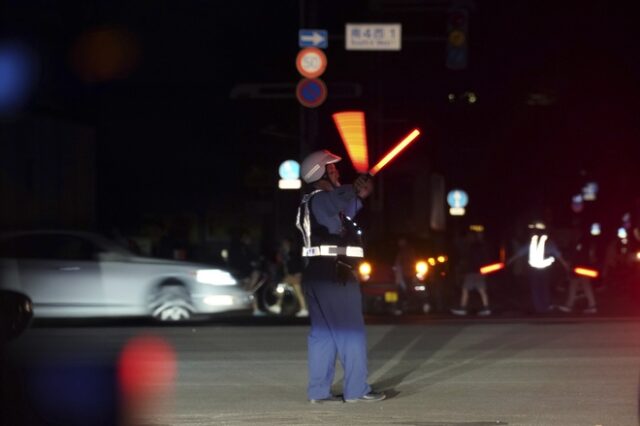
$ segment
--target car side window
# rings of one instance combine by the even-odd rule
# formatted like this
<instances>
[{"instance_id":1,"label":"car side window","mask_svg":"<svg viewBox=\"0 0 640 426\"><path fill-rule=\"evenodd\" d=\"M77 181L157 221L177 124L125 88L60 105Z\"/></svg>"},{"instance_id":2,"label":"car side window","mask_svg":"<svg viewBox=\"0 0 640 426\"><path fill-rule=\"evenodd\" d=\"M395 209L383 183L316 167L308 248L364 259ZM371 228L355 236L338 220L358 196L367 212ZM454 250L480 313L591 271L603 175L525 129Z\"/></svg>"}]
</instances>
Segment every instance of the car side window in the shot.
<instances>
[{"instance_id":1,"label":"car side window","mask_svg":"<svg viewBox=\"0 0 640 426\"><path fill-rule=\"evenodd\" d=\"M17 237L5 241L0 244L0 257L24 259L65 260L80 260L84 261L97 259L98 248L94 244L87 240L82 238L70 235L60 235L50 234L48 235L29 235Z\"/></svg>"},{"instance_id":2,"label":"car side window","mask_svg":"<svg viewBox=\"0 0 640 426\"><path fill-rule=\"evenodd\" d=\"M52 259L63 260L96 260L97 257L95 248L88 240L73 236L56 236L53 242Z\"/></svg>"}]
</instances>

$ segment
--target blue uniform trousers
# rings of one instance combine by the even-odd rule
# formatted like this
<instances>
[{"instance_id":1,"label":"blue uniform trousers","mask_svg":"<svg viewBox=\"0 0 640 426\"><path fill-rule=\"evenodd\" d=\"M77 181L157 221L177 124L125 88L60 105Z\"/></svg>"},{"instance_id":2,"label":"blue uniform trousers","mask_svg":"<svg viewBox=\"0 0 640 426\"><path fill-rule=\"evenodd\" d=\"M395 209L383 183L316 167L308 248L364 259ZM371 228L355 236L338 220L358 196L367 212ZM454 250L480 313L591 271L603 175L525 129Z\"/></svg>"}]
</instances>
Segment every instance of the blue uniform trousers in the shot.
<instances>
[{"instance_id":1,"label":"blue uniform trousers","mask_svg":"<svg viewBox=\"0 0 640 426\"><path fill-rule=\"evenodd\" d=\"M546 270L533 270L529 272L530 287L533 307L535 313L549 313L551 303L550 280L550 272Z\"/></svg>"},{"instance_id":2,"label":"blue uniform trousers","mask_svg":"<svg viewBox=\"0 0 640 426\"><path fill-rule=\"evenodd\" d=\"M308 372L309 376L308 399L322 399L331 396L331 386L334 379L336 358L338 358L344 370L344 384L343 391L345 399L356 399L370 392L371 388L367 383L367 353L365 328L362 310L362 301L359 283L353 277L344 284L336 281L335 268L335 258L312 258L303 275L303 286L310 316L311 328L308 337Z\"/></svg>"}]
</instances>

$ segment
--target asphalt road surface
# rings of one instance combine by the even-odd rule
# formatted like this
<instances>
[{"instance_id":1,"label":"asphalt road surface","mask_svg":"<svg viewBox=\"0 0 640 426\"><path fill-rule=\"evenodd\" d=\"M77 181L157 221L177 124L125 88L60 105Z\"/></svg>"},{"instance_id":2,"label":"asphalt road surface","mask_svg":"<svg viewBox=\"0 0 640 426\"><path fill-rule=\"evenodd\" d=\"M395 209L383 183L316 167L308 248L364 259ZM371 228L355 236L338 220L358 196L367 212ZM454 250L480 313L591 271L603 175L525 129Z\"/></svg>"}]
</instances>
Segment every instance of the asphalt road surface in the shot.
<instances>
[{"instance_id":1,"label":"asphalt road surface","mask_svg":"<svg viewBox=\"0 0 640 426\"><path fill-rule=\"evenodd\" d=\"M378 403L315 405L306 401L306 321L284 322L265 320L226 320L175 327L111 324L37 324L8 348L3 399L5 424L54 424L235 425L457 425L476 426L503 425L638 425L638 398L640 363L640 319L493 319L435 320L422 317L397 320L371 320L368 329L370 384L388 393L388 399ZM333 390L339 394L342 372L339 368Z\"/></svg>"}]
</instances>

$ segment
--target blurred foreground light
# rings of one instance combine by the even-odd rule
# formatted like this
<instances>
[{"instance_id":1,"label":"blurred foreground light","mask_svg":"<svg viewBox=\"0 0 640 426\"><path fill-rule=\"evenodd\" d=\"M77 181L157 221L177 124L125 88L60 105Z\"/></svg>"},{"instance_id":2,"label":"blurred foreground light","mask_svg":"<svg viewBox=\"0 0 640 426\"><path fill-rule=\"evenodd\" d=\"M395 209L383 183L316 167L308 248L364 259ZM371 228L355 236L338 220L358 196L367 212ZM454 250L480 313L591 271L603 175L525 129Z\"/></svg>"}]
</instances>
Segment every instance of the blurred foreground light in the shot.
<instances>
[{"instance_id":1,"label":"blurred foreground light","mask_svg":"<svg viewBox=\"0 0 640 426\"><path fill-rule=\"evenodd\" d=\"M446 258L445 256L441 255L436 258L436 260L440 263L445 263L447 259Z\"/></svg>"},{"instance_id":2,"label":"blurred foreground light","mask_svg":"<svg viewBox=\"0 0 640 426\"><path fill-rule=\"evenodd\" d=\"M233 297L229 295L211 295L204 298L204 303L211 306L233 306Z\"/></svg>"},{"instance_id":3,"label":"blurred foreground light","mask_svg":"<svg viewBox=\"0 0 640 426\"><path fill-rule=\"evenodd\" d=\"M229 272L224 271L217 269L208 269L204 270L200 270L196 271L196 280L201 283L206 284L216 285L223 286L229 286L237 284L237 282Z\"/></svg>"},{"instance_id":4,"label":"blurred foreground light","mask_svg":"<svg viewBox=\"0 0 640 426\"><path fill-rule=\"evenodd\" d=\"M448 101L451 103L455 102L456 97L455 94L451 93L449 93L448 96Z\"/></svg>"},{"instance_id":5,"label":"blurred foreground light","mask_svg":"<svg viewBox=\"0 0 640 426\"><path fill-rule=\"evenodd\" d=\"M428 264L432 266L435 266L436 264L436 259L432 257L428 259Z\"/></svg>"},{"instance_id":6,"label":"blurred foreground light","mask_svg":"<svg viewBox=\"0 0 640 426\"><path fill-rule=\"evenodd\" d=\"M278 185L279 189L288 190L300 189L302 185L300 179L280 179Z\"/></svg>"},{"instance_id":7,"label":"blurred foreground light","mask_svg":"<svg viewBox=\"0 0 640 426\"><path fill-rule=\"evenodd\" d=\"M593 223L591 226L590 230L590 234L593 236L597 236L601 234L601 225L598 223Z\"/></svg>"},{"instance_id":8,"label":"blurred foreground light","mask_svg":"<svg viewBox=\"0 0 640 426\"><path fill-rule=\"evenodd\" d=\"M485 229L483 225L470 225L468 229L474 232L484 232Z\"/></svg>"},{"instance_id":9,"label":"blurred foreground light","mask_svg":"<svg viewBox=\"0 0 640 426\"><path fill-rule=\"evenodd\" d=\"M133 418L153 413L163 407L173 391L176 374L176 355L171 345L161 337L145 335L135 337L128 341L121 352L118 363L118 379L121 398L127 418Z\"/></svg>"},{"instance_id":10,"label":"blurred foreground light","mask_svg":"<svg viewBox=\"0 0 640 426\"><path fill-rule=\"evenodd\" d=\"M640 261L640 251L639 251L637 252L636 253L636 260Z\"/></svg>"},{"instance_id":11,"label":"blurred foreground light","mask_svg":"<svg viewBox=\"0 0 640 426\"><path fill-rule=\"evenodd\" d=\"M38 71L35 53L24 44L17 42L5 42L0 45L0 114L11 114L16 112L25 105L36 83Z\"/></svg>"},{"instance_id":12,"label":"blurred foreground light","mask_svg":"<svg viewBox=\"0 0 640 426\"><path fill-rule=\"evenodd\" d=\"M426 286L422 285L416 285L415 287L414 285L414 290L417 291L422 291L420 292L426 291Z\"/></svg>"},{"instance_id":13,"label":"blurred foreground light","mask_svg":"<svg viewBox=\"0 0 640 426\"><path fill-rule=\"evenodd\" d=\"M140 49L136 37L130 32L120 27L104 27L91 30L81 35L72 48L70 56L71 66L81 79L88 83L103 82L126 77L136 68L140 60Z\"/></svg>"}]
</instances>

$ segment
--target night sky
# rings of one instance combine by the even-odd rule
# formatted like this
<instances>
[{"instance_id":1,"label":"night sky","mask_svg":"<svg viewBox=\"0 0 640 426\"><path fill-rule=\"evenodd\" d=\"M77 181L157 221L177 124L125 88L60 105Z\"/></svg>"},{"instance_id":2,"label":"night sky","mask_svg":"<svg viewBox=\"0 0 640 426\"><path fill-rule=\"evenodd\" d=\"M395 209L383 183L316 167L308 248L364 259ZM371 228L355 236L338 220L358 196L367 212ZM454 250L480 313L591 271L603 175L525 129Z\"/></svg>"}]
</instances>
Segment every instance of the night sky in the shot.
<instances>
[{"instance_id":1,"label":"night sky","mask_svg":"<svg viewBox=\"0 0 640 426\"><path fill-rule=\"evenodd\" d=\"M336 110L358 108L366 112L374 157L415 126L424 129L424 137L405 159L399 161L384 177L386 187L393 187L403 169L399 162L422 164L445 177L448 188L461 187L468 191L474 204L471 211L481 219L495 222L537 209L552 208L559 222L570 215L570 198L590 179L599 181L603 197L596 213L612 223L639 198L639 64L635 13L622 2L477 1L470 4L469 67L462 71L450 71L445 66L445 41L424 41L425 38L445 36L447 1L91 1L92 2L8 1L1 12L4 38L22 39L40 55L41 74L25 111L50 114L96 127L98 218L101 222L135 222L152 211L204 211L213 206L238 206L247 198L273 198L278 163L288 158L300 158L300 114L317 120L317 140L305 149L328 148L345 155L330 118ZM302 112L296 99L238 99L230 96L242 84L295 84L300 78L294 65L299 27L329 29L330 42L326 52L329 65L322 79L330 85L342 84L362 87L362 96L354 98L331 97L313 112ZM128 64L110 76L84 76L73 56L83 35L98 30L117 29L128 47ZM344 50L344 24L347 22L402 22L404 39L402 52L348 52ZM479 102L471 105L458 101L450 104L446 95L476 92Z\"/></svg>"}]
</instances>

